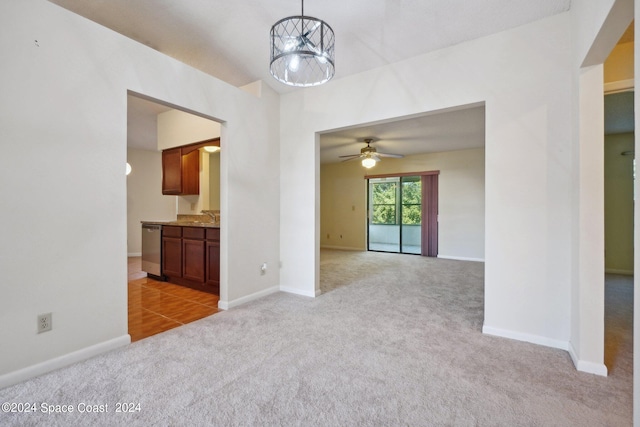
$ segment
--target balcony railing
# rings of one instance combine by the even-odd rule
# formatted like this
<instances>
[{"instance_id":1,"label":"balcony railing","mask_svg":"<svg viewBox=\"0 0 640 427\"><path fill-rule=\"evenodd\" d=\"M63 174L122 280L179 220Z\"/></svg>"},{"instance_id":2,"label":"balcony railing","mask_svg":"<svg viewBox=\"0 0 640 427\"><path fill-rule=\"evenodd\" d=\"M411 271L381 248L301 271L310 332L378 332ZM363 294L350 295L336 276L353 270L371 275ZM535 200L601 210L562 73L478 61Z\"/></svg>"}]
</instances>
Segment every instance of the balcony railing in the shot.
<instances>
[{"instance_id":1,"label":"balcony railing","mask_svg":"<svg viewBox=\"0 0 640 427\"><path fill-rule=\"evenodd\" d=\"M395 225L369 224L369 249L378 251L399 252L417 254L421 254L421 225L401 225ZM400 231L402 228L402 251L400 247Z\"/></svg>"}]
</instances>

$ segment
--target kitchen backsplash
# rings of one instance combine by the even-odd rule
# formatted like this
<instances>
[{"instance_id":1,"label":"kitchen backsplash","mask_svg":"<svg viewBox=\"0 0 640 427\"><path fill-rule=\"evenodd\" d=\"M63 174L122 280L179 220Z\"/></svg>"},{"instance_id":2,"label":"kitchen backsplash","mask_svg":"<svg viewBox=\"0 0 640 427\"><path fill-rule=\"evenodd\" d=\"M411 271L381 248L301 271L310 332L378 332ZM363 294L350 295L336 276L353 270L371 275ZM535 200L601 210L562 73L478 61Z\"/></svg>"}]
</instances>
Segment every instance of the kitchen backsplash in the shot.
<instances>
[{"instance_id":1,"label":"kitchen backsplash","mask_svg":"<svg viewBox=\"0 0 640 427\"><path fill-rule=\"evenodd\" d=\"M220 210L202 210L203 214L199 215L181 214L177 214L177 221L190 221L208 223L208 222L215 223L219 223L220 219Z\"/></svg>"}]
</instances>

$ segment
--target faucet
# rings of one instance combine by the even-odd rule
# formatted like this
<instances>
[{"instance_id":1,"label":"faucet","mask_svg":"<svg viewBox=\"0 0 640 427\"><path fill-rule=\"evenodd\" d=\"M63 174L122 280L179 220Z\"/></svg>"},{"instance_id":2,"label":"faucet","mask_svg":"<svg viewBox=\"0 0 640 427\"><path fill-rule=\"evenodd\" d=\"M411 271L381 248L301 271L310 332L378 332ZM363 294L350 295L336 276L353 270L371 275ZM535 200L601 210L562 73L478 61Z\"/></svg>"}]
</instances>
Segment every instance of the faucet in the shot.
<instances>
[{"instance_id":1,"label":"faucet","mask_svg":"<svg viewBox=\"0 0 640 427\"><path fill-rule=\"evenodd\" d=\"M202 210L201 213L208 215L212 220L212 222L217 223L218 221L218 215L220 214L215 213L218 211L206 210Z\"/></svg>"}]
</instances>

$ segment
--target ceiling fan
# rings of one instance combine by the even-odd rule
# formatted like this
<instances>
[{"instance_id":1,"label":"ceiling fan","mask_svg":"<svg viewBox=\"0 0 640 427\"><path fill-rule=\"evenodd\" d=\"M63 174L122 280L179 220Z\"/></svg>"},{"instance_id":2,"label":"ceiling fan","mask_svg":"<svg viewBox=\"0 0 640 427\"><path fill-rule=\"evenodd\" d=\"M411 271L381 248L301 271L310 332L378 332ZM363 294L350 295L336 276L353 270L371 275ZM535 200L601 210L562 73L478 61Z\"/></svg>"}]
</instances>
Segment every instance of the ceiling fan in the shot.
<instances>
[{"instance_id":1,"label":"ceiling fan","mask_svg":"<svg viewBox=\"0 0 640 427\"><path fill-rule=\"evenodd\" d=\"M362 141L367 144L366 147L362 148L360 154L347 155L339 156L341 158L345 158L344 162L353 160L358 159L362 159L362 166L366 168L370 168L374 166L379 161L381 157L398 158L405 157L399 154L384 153L378 152L376 148L370 146L370 144L377 141L377 139L371 138L366 138Z\"/></svg>"}]
</instances>

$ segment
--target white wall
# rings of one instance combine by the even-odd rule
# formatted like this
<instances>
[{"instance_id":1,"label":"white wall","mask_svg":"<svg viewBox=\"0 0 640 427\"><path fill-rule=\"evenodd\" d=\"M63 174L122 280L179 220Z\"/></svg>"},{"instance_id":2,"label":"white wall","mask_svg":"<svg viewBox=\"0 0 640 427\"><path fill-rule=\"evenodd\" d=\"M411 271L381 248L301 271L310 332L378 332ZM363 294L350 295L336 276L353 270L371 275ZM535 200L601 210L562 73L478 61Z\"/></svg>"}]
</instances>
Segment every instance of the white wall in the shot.
<instances>
[{"instance_id":1,"label":"white wall","mask_svg":"<svg viewBox=\"0 0 640 427\"><path fill-rule=\"evenodd\" d=\"M319 196L318 132L469 104L486 103L485 212L485 332L567 349L570 336L571 236L571 209L572 79L570 15L565 13L524 26L333 82L325 86L283 95L281 117L281 219L282 287L296 289L299 293L314 294L318 290Z\"/></svg>"},{"instance_id":2,"label":"white wall","mask_svg":"<svg viewBox=\"0 0 640 427\"><path fill-rule=\"evenodd\" d=\"M414 155L399 159L384 159L372 169L364 169L359 162L333 163L321 165L321 222L320 245L326 247L366 250L366 182L364 175L417 172L439 170L439 231L438 235L439 257L479 260L484 260L485 189L484 182L485 165L484 148L476 149Z\"/></svg>"},{"instance_id":3,"label":"white wall","mask_svg":"<svg viewBox=\"0 0 640 427\"><path fill-rule=\"evenodd\" d=\"M0 186L4 206L20 207L2 210L2 219L7 225L0 247L1 290L0 309L0 342L4 343L0 363L0 386L130 342L127 332L127 239L126 177L122 170L126 161L127 90L222 121L221 305L229 306L278 289L279 219L279 191L278 96L265 86L261 99L213 78L46 1L0 2L0 50L4 62L0 70L0 139L4 149L0 161ZM36 315L53 312L53 331L36 335ZM265 275L260 275L260 265L266 261L272 266ZM89 320L101 318L88 329Z\"/></svg>"},{"instance_id":4,"label":"white wall","mask_svg":"<svg viewBox=\"0 0 640 427\"><path fill-rule=\"evenodd\" d=\"M158 114L157 121L158 149L161 150L203 141L209 139L220 137L221 129L220 123L182 111L174 109Z\"/></svg>"},{"instance_id":5,"label":"white wall","mask_svg":"<svg viewBox=\"0 0 640 427\"><path fill-rule=\"evenodd\" d=\"M574 47L573 52L574 64L576 72L580 67L586 67L603 63L627 28L633 18L633 0L572 0L571 9ZM622 22L617 28L607 28L609 23Z\"/></svg>"},{"instance_id":6,"label":"white wall","mask_svg":"<svg viewBox=\"0 0 640 427\"><path fill-rule=\"evenodd\" d=\"M127 153L127 161L132 167L132 171L127 177L127 252L129 256L139 256L141 252L141 221L159 221L176 219L176 196L166 196L162 194L162 156L160 152L128 148Z\"/></svg>"}]
</instances>

